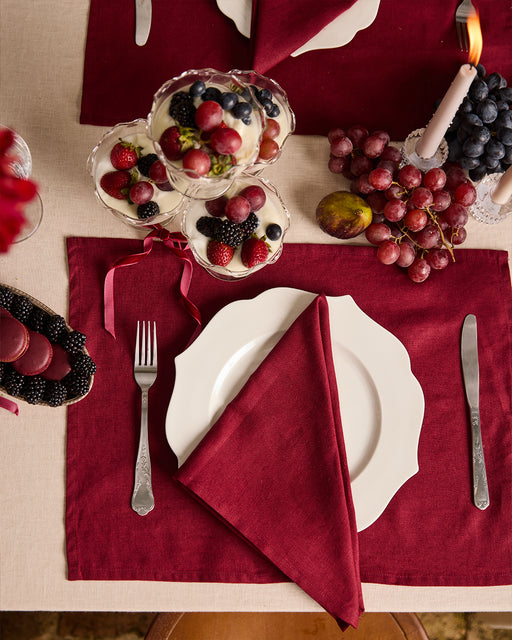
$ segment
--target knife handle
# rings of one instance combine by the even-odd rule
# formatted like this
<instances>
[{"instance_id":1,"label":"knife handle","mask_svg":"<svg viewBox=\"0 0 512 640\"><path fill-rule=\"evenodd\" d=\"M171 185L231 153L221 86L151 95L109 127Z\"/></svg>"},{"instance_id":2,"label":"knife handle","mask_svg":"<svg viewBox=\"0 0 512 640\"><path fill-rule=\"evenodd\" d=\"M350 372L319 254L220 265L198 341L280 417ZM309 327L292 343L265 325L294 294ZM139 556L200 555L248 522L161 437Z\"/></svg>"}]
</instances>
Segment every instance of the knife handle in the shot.
<instances>
[{"instance_id":1,"label":"knife handle","mask_svg":"<svg viewBox=\"0 0 512 640\"><path fill-rule=\"evenodd\" d=\"M471 423L472 439L473 461L473 498L475 506L479 509L484 510L489 506L489 496L487 479L484 458L481 435L480 420L479 409L471 409Z\"/></svg>"}]
</instances>

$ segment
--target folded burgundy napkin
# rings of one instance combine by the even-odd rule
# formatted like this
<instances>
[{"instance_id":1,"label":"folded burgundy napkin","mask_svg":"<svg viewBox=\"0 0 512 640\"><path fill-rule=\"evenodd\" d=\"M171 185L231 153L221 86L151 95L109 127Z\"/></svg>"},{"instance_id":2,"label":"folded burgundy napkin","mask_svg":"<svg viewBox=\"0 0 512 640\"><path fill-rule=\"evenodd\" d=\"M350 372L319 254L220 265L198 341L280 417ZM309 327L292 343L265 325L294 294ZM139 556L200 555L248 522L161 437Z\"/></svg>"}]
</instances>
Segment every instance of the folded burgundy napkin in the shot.
<instances>
[{"instance_id":1,"label":"folded burgundy napkin","mask_svg":"<svg viewBox=\"0 0 512 640\"><path fill-rule=\"evenodd\" d=\"M358 534L361 582L409 585L478 586L512 584L512 429L512 295L507 252L457 248L456 262L418 286L399 269L378 264L373 247L341 245L287 244L280 260L241 282L220 282L195 265L188 295L201 311L204 327L229 302L253 298L272 287L291 287L332 296L350 295L364 312L398 338L409 352L412 371L424 390L425 410L418 451L419 472L400 488L376 522ZM291 580L279 568L173 480L178 464L165 435L166 412L174 389L174 358L184 351L197 325L182 304L179 288L184 263L160 241L140 264L117 269L114 280L116 341L103 327L103 287L106 274L117 260L143 250L141 239L68 238L70 324L88 336L87 346L98 367L89 396L67 409L66 543L69 580L149 580L195 582L272 583ZM136 320L157 320L160 374L149 393L150 409L149 431L156 508L142 519L130 507L140 422L140 392L132 376ZM483 512L473 507L469 423L460 363L460 331L465 314L473 313L478 317L481 394L482 435L490 493L490 507Z\"/></svg>"},{"instance_id":2,"label":"folded burgundy napkin","mask_svg":"<svg viewBox=\"0 0 512 640\"><path fill-rule=\"evenodd\" d=\"M320 32L326 26L354 4L355 0L324 0L320 3L316 0L296 0L292 3L288 0L253 0L253 10L251 26L252 56L252 68L261 73L265 72L278 64Z\"/></svg>"},{"instance_id":3,"label":"folded burgundy napkin","mask_svg":"<svg viewBox=\"0 0 512 640\"><path fill-rule=\"evenodd\" d=\"M335 371L332 357L328 307L325 296L317 298L295 321L177 473L176 479L337 619L341 627L356 626L363 607L359 571L358 542L342 428Z\"/></svg>"}]
</instances>

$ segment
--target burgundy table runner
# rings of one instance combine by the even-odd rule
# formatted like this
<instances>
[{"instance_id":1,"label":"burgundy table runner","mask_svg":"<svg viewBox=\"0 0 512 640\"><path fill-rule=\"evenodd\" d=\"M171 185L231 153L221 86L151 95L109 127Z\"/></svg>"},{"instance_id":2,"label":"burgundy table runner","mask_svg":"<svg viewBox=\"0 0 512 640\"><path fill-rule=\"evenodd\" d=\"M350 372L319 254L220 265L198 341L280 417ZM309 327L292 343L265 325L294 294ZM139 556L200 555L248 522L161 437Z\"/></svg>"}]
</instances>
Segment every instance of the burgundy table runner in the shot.
<instances>
[{"instance_id":1,"label":"burgundy table runner","mask_svg":"<svg viewBox=\"0 0 512 640\"><path fill-rule=\"evenodd\" d=\"M147 44L139 48L134 41L134 5L127 7L122 0L91 0L85 55L80 123L108 126L146 116L151 108L153 94L166 80L191 68L212 67L223 71L254 68L279 82L287 93L297 117L297 134L324 134L333 126L347 127L358 122L372 129L387 129L394 140L403 140L412 131L427 124L432 115L434 102L444 95L462 63L467 62L467 55L458 48L453 14L460 0L434 0L420 7L406 0L381 0L375 21L343 47L308 52L297 57L280 58L318 27L351 6L352 0L321 2L303 0L293 22L288 9L291 3L259 0L254 6L255 35L249 40L239 33L233 21L222 14L214 0L195 0L192 11L190 3L153 0L153 23ZM483 35L482 62L489 73L498 71L512 83L512 58L509 45L512 28L512 12L505 6L492 0L477 0ZM314 7L315 21L308 19ZM302 27L296 22L302 17Z\"/></svg>"},{"instance_id":2,"label":"burgundy table runner","mask_svg":"<svg viewBox=\"0 0 512 640\"><path fill-rule=\"evenodd\" d=\"M331 295L351 295L362 310L400 339L410 354L412 370L425 394L425 414L419 445L419 472L401 487L377 522L358 534L361 581L408 585L492 585L512 583L512 406L511 340L512 296L506 251L456 249L457 262L420 285L410 282L401 270L378 264L372 247L287 244L279 262L238 283L220 282L195 265L189 296L201 311L204 324L226 304L240 298L251 298L271 287L288 286ZM197 326L181 305L178 286L183 264L160 241L139 265L118 269L115 276L116 340L103 329L103 282L108 269L119 258L141 251L142 241L98 238L69 238L68 247L70 278L70 323L88 336L87 346L98 366L93 389L84 400L68 407L66 534L69 580L151 580L266 583L288 580L272 563L233 532L175 482L176 460L165 439L165 415L174 384L174 357L184 349ZM156 508L143 518L131 511L130 502L139 429L139 391L132 374L134 332L136 319L156 319L159 329L159 377L150 393L150 440ZM472 505L470 440L459 353L460 331L466 313L478 316L483 438L490 492L490 507L482 513Z\"/></svg>"}]
</instances>

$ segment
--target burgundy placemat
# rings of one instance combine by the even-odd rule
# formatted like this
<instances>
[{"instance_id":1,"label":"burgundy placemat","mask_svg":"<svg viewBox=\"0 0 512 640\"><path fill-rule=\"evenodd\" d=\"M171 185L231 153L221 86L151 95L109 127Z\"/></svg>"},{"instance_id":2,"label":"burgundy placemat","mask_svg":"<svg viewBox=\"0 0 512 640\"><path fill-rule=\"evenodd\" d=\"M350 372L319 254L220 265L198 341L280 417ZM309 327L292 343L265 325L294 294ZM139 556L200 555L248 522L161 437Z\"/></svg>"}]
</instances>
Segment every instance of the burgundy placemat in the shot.
<instances>
[{"instance_id":1,"label":"burgundy placemat","mask_svg":"<svg viewBox=\"0 0 512 640\"><path fill-rule=\"evenodd\" d=\"M379 519L359 535L361 580L369 582L411 585L487 585L512 583L512 428L511 336L512 296L506 251L456 249L457 262L420 285L410 282L400 269L379 265L371 247L287 244L279 261L239 283L218 282L196 265L189 295L202 311L204 324L229 301L252 297L271 287L289 286L332 295L350 294L361 309L400 339L409 352L413 372L425 392L425 415L419 446L419 472L399 490ZM177 463L165 439L165 414L173 390L174 357L184 349L196 325L180 304L178 286L182 265L175 255L159 242L141 264L119 269L115 275L116 341L103 329L103 279L113 261L142 249L140 240L73 238L68 240L70 279L70 323L88 336L87 346L98 366L93 389L84 400L68 408L66 533L69 579L122 579L265 583L285 580L284 575L183 491L172 479ZM142 519L131 510L130 501L139 428L138 419L139 392L132 375L133 344L136 319L156 319L159 327L159 377L150 394L152 413L150 433L156 508ZM481 410L491 506L482 513L471 504L471 465L468 422L459 357L460 331L465 314L474 313L478 318L482 390Z\"/></svg>"},{"instance_id":2,"label":"burgundy placemat","mask_svg":"<svg viewBox=\"0 0 512 640\"><path fill-rule=\"evenodd\" d=\"M312 51L294 58L290 57L269 69L264 68L264 74L277 80L286 91L297 117L297 134L325 134L333 126L346 127L359 122L371 129L387 129L394 140L403 140L412 131L427 124L432 114L434 101L445 94L460 65L467 61L467 54L459 50L453 16L460 0L434 0L420 7L406 0L381 0L376 19L370 27L358 32L351 42L341 48ZM139 48L134 41L134 3L127 8L123 0L91 0L85 57L80 123L111 126L116 123L146 116L151 108L153 94L168 79L188 69L211 67L224 71L256 67L267 58L259 53L253 61L252 49L260 53L261 34L251 42L239 33L232 21L221 13L214 0L195 0L193 14L189 3L153 0L153 24L147 44ZM481 61L489 72L500 71L512 84L512 58L509 45L512 26L512 12L505 6L492 0L478 0L484 43ZM347 0L340 0L341 11L348 5ZM286 31L287 24L279 26Z\"/></svg>"}]
</instances>

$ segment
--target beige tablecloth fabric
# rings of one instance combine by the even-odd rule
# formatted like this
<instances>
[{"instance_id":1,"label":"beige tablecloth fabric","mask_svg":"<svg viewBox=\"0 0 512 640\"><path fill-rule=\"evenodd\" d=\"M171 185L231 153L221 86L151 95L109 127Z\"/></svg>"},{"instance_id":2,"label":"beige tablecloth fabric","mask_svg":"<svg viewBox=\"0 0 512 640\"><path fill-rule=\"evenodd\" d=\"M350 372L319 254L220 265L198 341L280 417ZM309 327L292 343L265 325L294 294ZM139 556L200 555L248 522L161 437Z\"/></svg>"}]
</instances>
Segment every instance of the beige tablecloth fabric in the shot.
<instances>
[{"instance_id":1,"label":"beige tablecloth fabric","mask_svg":"<svg viewBox=\"0 0 512 640\"><path fill-rule=\"evenodd\" d=\"M125 226L98 205L86 167L87 156L105 129L78 125L82 70L88 11L88 0L0 0L0 122L16 129L27 140L33 155L33 177L39 182L44 203L44 221L35 236L0 257L0 281L24 290L67 317L68 279L65 246L66 236L138 237L140 233ZM0 416L0 514L0 610L221 611L316 611L319 607L294 584L252 585L196 584L141 582L67 582L66 575L64 518L66 409L53 409L22 404L19 418L3 410ZM326 170L328 144L324 137L295 137L290 140L280 161L264 174L279 187L294 220L286 240L293 242L337 242L320 231L314 221L315 206L325 194L347 185ZM480 588L420 588L363 584L366 608L370 611L501 611L512 609L512 586ZM495 228L469 221L467 247L512 249L512 217Z\"/></svg>"}]
</instances>

